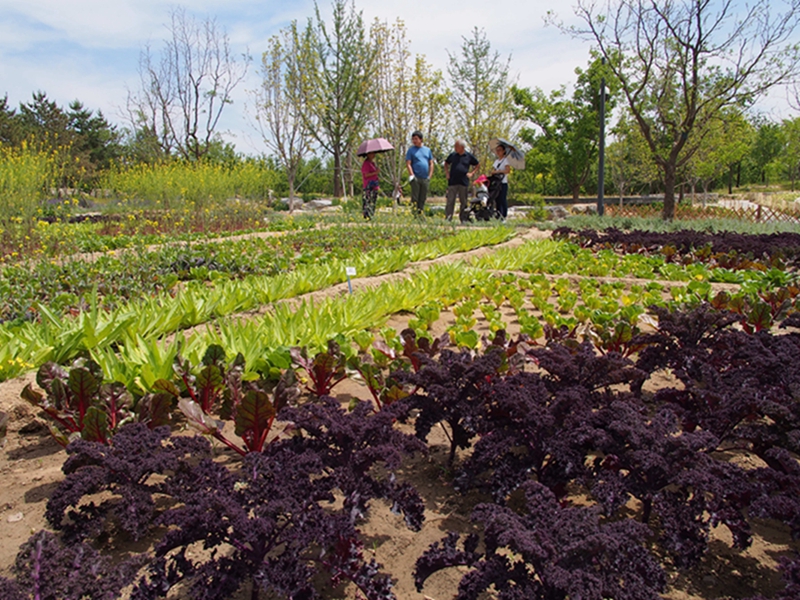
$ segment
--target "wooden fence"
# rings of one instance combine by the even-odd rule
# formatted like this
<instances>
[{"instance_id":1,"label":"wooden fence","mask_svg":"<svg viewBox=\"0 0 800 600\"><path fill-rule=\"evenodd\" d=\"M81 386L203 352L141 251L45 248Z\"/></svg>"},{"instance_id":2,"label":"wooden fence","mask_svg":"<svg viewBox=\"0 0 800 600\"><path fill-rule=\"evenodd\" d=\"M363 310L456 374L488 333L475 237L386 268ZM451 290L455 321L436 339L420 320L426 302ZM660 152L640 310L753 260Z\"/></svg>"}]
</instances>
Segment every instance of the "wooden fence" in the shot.
<instances>
[{"instance_id":1,"label":"wooden fence","mask_svg":"<svg viewBox=\"0 0 800 600\"><path fill-rule=\"evenodd\" d=\"M727 207L715 205L708 205L704 207L701 205L675 204L675 219L718 219L722 218L735 219L751 222L771 222L800 224L800 212L785 210L781 210L761 205L744 207ZM604 206L605 212L608 216L653 218L662 216L662 206L642 205L633 205L621 206L609 203Z\"/></svg>"}]
</instances>

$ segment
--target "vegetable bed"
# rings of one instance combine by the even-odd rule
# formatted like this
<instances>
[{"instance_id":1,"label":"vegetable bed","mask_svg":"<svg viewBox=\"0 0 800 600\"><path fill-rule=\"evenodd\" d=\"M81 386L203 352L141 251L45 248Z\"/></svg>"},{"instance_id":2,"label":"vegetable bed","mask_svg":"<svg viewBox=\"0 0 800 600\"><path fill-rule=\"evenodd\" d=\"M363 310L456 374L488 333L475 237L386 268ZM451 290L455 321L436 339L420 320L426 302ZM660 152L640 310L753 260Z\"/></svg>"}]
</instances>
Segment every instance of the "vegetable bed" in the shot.
<instances>
[{"instance_id":1,"label":"vegetable bed","mask_svg":"<svg viewBox=\"0 0 800 600\"><path fill-rule=\"evenodd\" d=\"M679 250L647 273L618 270L627 248L606 246L581 257L589 278L541 267L577 251L564 242L542 241L486 255L467 264L421 270L409 278L340 298L268 312L261 320L220 322L204 336L197 335L158 360L120 363L113 377L107 361L42 366L35 387L7 381L3 394L20 393L48 414L59 438L82 438L70 444L63 479L55 474L65 456L37 425L33 409L0 395L13 416L3 473L23 489L9 489L2 524L16 541L49 523L21 549L13 579L0 583L0 597L29 599L37 588L65 598L90 589L93 597L248 598L555 598L796 598L800 592L800 399L798 291L793 271L768 253L734 248L746 258L724 267L741 276L737 282L697 276L692 262L678 258L698 249ZM16 548L0 540L5 566Z\"/></svg>"}]
</instances>

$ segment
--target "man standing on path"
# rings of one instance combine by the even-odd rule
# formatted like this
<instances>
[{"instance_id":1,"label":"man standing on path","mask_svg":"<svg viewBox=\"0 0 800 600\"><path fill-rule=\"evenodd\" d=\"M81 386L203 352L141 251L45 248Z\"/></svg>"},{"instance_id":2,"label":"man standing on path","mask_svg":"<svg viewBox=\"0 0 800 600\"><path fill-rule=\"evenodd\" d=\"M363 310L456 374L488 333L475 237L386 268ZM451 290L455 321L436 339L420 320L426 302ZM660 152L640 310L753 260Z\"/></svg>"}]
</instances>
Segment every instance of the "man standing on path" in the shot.
<instances>
[{"instance_id":1,"label":"man standing on path","mask_svg":"<svg viewBox=\"0 0 800 600\"><path fill-rule=\"evenodd\" d=\"M429 148L423 146L423 134L419 131L413 131L412 136L412 145L406 153L406 162L411 188L411 194L412 208L416 213L421 214L424 208L434 167L433 156Z\"/></svg>"},{"instance_id":2,"label":"man standing on path","mask_svg":"<svg viewBox=\"0 0 800 600\"><path fill-rule=\"evenodd\" d=\"M479 162L475 156L465 150L466 146L463 138L455 141L454 152L449 155L445 161L445 175L448 180L448 186L446 200L445 218L450 221L454 213L456 195L460 202L459 218L463 216L466 210L468 189L469 183L477 168Z\"/></svg>"}]
</instances>

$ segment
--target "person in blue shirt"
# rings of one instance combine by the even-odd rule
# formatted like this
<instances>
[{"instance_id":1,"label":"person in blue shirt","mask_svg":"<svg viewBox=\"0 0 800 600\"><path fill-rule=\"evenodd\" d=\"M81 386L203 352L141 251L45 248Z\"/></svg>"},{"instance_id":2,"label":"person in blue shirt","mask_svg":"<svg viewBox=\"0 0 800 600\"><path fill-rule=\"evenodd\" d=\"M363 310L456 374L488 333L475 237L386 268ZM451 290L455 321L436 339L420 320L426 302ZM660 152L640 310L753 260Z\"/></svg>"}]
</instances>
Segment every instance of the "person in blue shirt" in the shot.
<instances>
[{"instance_id":1,"label":"person in blue shirt","mask_svg":"<svg viewBox=\"0 0 800 600\"><path fill-rule=\"evenodd\" d=\"M422 213L428 193L434 168L433 156L429 148L423 145L423 134L419 131L413 131L412 136L412 145L406 153L406 162L411 188L411 200L413 210L417 213Z\"/></svg>"}]
</instances>

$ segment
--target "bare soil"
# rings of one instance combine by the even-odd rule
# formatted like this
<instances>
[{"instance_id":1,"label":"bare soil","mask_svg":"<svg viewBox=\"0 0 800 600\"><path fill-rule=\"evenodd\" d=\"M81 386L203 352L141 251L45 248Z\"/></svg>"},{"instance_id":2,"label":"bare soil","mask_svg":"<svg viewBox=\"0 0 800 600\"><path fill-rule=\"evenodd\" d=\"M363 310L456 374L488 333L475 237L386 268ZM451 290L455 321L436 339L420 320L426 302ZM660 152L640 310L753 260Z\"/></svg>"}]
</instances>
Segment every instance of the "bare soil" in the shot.
<instances>
[{"instance_id":1,"label":"bare soil","mask_svg":"<svg viewBox=\"0 0 800 600\"><path fill-rule=\"evenodd\" d=\"M401 517L392 513L386 503L374 502L367 522L361 527L368 551L396 578L395 593L400 600L447 600L454 597L462 572L456 569L438 573L429 579L422 594L415 591L412 574L415 561L432 543L441 539L449 531L466 532L475 530L468 517L476 504L488 499L477 494L461 495L452 490L452 473L447 468L447 439L442 429L435 429L429 439L430 453L426 456L416 456L407 460L398 475L412 483L424 498L427 519L420 533L405 528ZM9 576L19 546L34 532L48 526L44 517L47 500L63 477L60 468L67 454L50 436L43 418L19 396L24 386L35 381L34 373L0 384L0 410L10 414L6 446L0 453L0 575ZM791 549L799 550L786 529L771 522L760 522L756 524L753 545L745 552L734 550L728 531L721 527L714 530L711 550L701 565L686 573L670 573L669 590L663 597L672 600L709 600L717 598L741 598L757 594L772 595L783 587L775 568L777 558ZM346 403L353 397L369 399L368 389L347 379L334 389L339 400ZM646 384L645 390L652 392L664 386L675 386L676 381L669 372L656 373ZM442 334L455 319L449 312L444 311L432 334ZM405 327L409 315L394 315L387 324L399 330ZM403 274L354 280L354 286L375 285L377 281ZM343 294L347 287L335 286L321 292L314 292L315 297ZM503 311L511 335L517 333L512 311ZM524 238L547 237L550 233L531 230ZM479 333L489 333L482 319L478 326ZM490 248L467 253L473 255L491 252ZM435 261L454 260L465 256L456 255ZM422 268L425 264L416 264L411 270ZM510 245L523 243L514 239ZM731 460L748 460L732 456ZM355 597L351 590L346 597Z\"/></svg>"}]
</instances>

